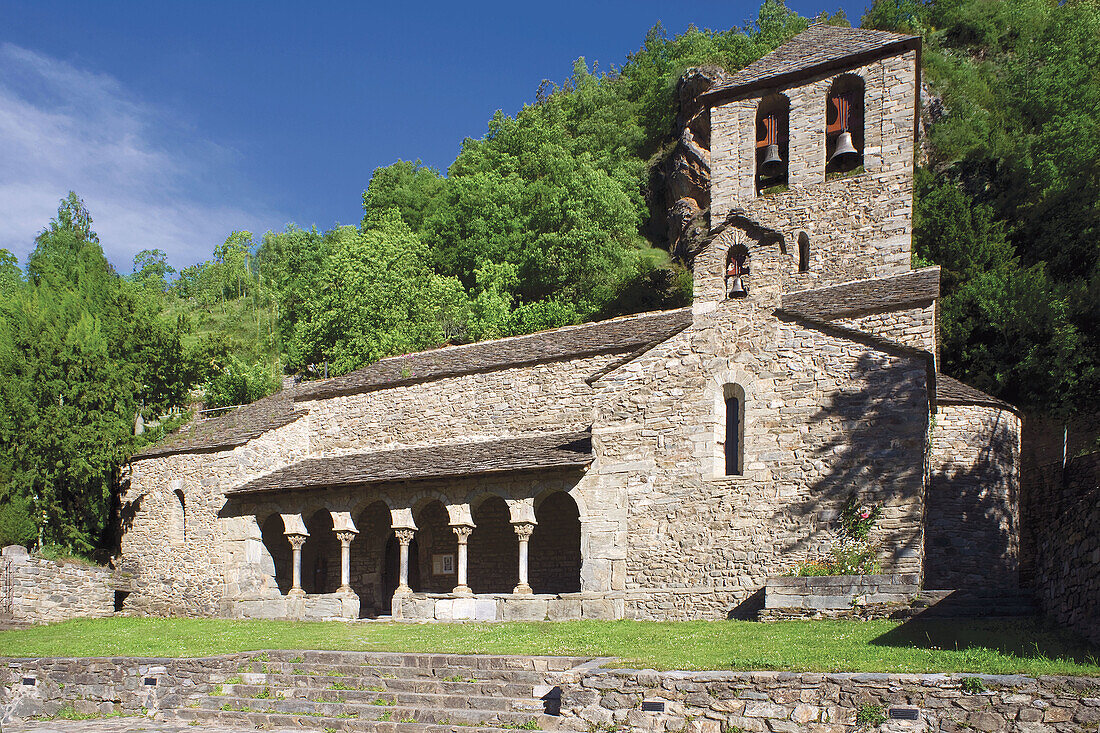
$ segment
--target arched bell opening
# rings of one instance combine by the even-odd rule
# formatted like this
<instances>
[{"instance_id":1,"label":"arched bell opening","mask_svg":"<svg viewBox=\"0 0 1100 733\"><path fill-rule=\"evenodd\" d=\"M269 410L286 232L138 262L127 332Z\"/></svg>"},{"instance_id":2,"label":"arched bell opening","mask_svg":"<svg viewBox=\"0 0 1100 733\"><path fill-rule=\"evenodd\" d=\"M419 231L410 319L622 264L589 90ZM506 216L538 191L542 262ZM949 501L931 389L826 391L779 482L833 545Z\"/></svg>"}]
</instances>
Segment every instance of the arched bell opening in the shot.
<instances>
[{"instance_id":1,"label":"arched bell opening","mask_svg":"<svg viewBox=\"0 0 1100 733\"><path fill-rule=\"evenodd\" d=\"M282 518L278 513L274 513L265 520L261 528L261 534L262 542L273 563L275 580L280 593L284 595L290 590L292 584L293 560L291 546L285 534L285 528Z\"/></svg>"},{"instance_id":2,"label":"arched bell opening","mask_svg":"<svg viewBox=\"0 0 1100 733\"><path fill-rule=\"evenodd\" d=\"M567 593L580 591L581 551L581 526L577 504L569 494L563 491L556 491L545 498L536 508L535 515L537 523L531 536L529 550L529 583L535 593Z\"/></svg>"},{"instance_id":3,"label":"arched bell opening","mask_svg":"<svg viewBox=\"0 0 1100 733\"><path fill-rule=\"evenodd\" d=\"M506 501L498 496L490 496L475 507L472 516L475 527L469 538L469 577L468 584L474 593L511 593L518 582L518 539L510 521L510 512Z\"/></svg>"},{"instance_id":4,"label":"arched bell opening","mask_svg":"<svg viewBox=\"0 0 1100 733\"><path fill-rule=\"evenodd\" d=\"M786 96L780 94L766 97L759 104L756 117L755 170L756 191L758 195L762 195L785 189L788 181L789 139L789 115L790 103Z\"/></svg>"},{"instance_id":5,"label":"arched bell opening","mask_svg":"<svg viewBox=\"0 0 1100 733\"><path fill-rule=\"evenodd\" d=\"M393 537L391 511L383 501L379 500L367 505L355 518L355 524L360 532L351 546L351 587L360 598L360 617L368 617L391 614L390 600L396 585L396 575L391 589L386 593L383 582L386 542Z\"/></svg>"},{"instance_id":6,"label":"arched bell opening","mask_svg":"<svg viewBox=\"0 0 1100 733\"><path fill-rule=\"evenodd\" d=\"M419 577L415 585L410 577L410 586L414 592L448 593L457 585L456 576L457 538L449 524L449 517L445 507L439 500L433 500L420 509L414 517L417 528L416 537L418 556ZM410 545L410 559L412 554Z\"/></svg>"},{"instance_id":7,"label":"arched bell opening","mask_svg":"<svg viewBox=\"0 0 1100 733\"><path fill-rule=\"evenodd\" d=\"M736 243L729 248L726 259L725 276L725 290L728 298L734 299L747 297L749 289L749 277L750 273L749 250L744 244Z\"/></svg>"},{"instance_id":8,"label":"arched bell opening","mask_svg":"<svg viewBox=\"0 0 1100 733\"><path fill-rule=\"evenodd\" d=\"M306 521L306 527L309 534L302 548L301 565L301 583L303 591L308 594L334 593L339 586L340 564L340 544L334 533L331 513L323 508L313 513Z\"/></svg>"},{"instance_id":9,"label":"arched bell opening","mask_svg":"<svg viewBox=\"0 0 1100 733\"><path fill-rule=\"evenodd\" d=\"M855 74L843 74L833 81L827 96L826 105L826 179L857 171L863 166L864 136L864 80Z\"/></svg>"}]
</instances>

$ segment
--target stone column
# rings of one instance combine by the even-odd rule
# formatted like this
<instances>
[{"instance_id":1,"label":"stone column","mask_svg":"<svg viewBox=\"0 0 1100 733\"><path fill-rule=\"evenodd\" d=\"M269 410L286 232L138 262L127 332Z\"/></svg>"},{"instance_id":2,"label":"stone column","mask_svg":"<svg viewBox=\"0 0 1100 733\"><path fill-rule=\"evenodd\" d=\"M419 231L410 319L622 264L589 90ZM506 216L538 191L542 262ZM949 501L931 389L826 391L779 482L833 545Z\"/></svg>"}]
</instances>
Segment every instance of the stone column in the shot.
<instances>
[{"instance_id":1,"label":"stone column","mask_svg":"<svg viewBox=\"0 0 1100 733\"><path fill-rule=\"evenodd\" d=\"M352 589L350 585L350 546L357 533L349 530L337 531L336 535L341 544L341 584L337 591L339 593L353 593Z\"/></svg>"},{"instance_id":2,"label":"stone column","mask_svg":"<svg viewBox=\"0 0 1100 733\"><path fill-rule=\"evenodd\" d=\"M297 597L301 597L306 595L301 586L301 561L302 547L307 539L307 535L297 534L287 534L287 538L291 545L292 549L292 586L288 593L288 596Z\"/></svg>"},{"instance_id":3,"label":"stone column","mask_svg":"<svg viewBox=\"0 0 1100 733\"><path fill-rule=\"evenodd\" d=\"M518 568L519 582L512 592L515 594L532 594L532 589L528 583L528 544L534 528L534 524L530 523L518 523L513 525L519 541L519 564Z\"/></svg>"},{"instance_id":4,"label":"stone column","mask_svg":"<svg viewBox=\"0 0 1100 733\"><path fill-rule=\"evenodd\" d=\"M408 584L409 558L409 545L416 531L412 529L402 528L394 531L400 545L399 587L396 590L395 595L411 594L412 592Z\"/></svg>"},{"instance_id":5,"label":"stone column","mask_svg":"<svg viewBox=\"0 0 1100 733\"><path fill-rule=\"evenodd\" d=\"M452 593L459 595L473 595L467 584L468 552L468 541L474 527L465 525L451 526L457 538L457 584Z\"/></svg>"}]
</instances>

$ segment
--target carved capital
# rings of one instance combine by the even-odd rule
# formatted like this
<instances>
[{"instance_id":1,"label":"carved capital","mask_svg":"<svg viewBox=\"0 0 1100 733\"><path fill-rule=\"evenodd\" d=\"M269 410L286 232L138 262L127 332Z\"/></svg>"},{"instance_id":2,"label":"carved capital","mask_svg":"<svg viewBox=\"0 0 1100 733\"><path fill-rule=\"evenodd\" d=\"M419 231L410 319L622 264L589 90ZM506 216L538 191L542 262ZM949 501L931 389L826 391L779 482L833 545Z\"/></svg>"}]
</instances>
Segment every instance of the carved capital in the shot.
<instances>
[{"instance_id":1,"label":"carved capital","mask_svg":"<svg viewBox=\"0 0 1100 733\"><path fill-rule=\"evenodd\" d=\"M516 534L520 541L528 541L532 535L535 525L531 523L518 523L513 525Z\"/></svg>"},{"instance_id":2,"label":"carved capital","mask_svg":"<svg viewBox=\"0 0 1100 733\"><path fill-rule=\"evenodd\" d=\"M294 550L301 550L308 537L307 535L299 534L286 534L287 538Z\"/></svg>"},{"instance_id":3,"label":"carved capital","mask_svg":"<svg viewBox=\"0 0 1100 733\"><path fill-rule=\"evenodd\" d=\"M348 530L346 531L339 531L335 533L342 545L349 545L355 538L358 532Z\"/></svg>"},{"instance_id":4,"label":"carved capital","mask_svg":"<svg viewBox=\"0 0 1100 733\"><path fill-rule=\"evenodd\" d=\"M458 544L466 544L474 528L471 526L461 525L451 527L457 538Z\"/></svg>"},{"instance_id":5,"label":"carved capital","mask_svg":"<svg viewBox=\"0 0 1100 733\"><path fill-rule=\"evenodd\" d=\"M401 545L408 546L415 535L415 530L404 528L399 529L394 529L395 535Z\"/></svg>"}]
</instances>

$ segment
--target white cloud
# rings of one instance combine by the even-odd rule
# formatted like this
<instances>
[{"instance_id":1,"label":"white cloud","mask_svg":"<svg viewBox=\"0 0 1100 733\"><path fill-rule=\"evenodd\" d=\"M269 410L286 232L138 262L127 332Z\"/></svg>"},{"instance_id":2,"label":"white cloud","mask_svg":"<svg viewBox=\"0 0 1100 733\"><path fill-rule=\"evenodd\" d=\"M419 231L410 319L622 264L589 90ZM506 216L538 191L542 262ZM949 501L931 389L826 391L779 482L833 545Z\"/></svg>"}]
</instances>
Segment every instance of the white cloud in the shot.
<instances>
[{"instance_id":1,"label":"white cloud","mask_svg":"<svg viewBox=\"0 0 1100 733\"><path fill-rule=\"evenodd\" d=\"M235 152L212 143L176 121L176 115L140 101L111 76L81 70L68 63L7 43L0 45L0 246L18 255L22 262L33 247L33 240L55 214L60 199L73 189L84 199L108 258L121 272L128 272L134 254L143 249L163 249L176 268L209 258L213 250L233 229L248 229L258 234L287 220L242 192L243 187L224 184L235 179ZM212 190L209 181L220 181L219 190Z\"/></svg>"}]
</instances>

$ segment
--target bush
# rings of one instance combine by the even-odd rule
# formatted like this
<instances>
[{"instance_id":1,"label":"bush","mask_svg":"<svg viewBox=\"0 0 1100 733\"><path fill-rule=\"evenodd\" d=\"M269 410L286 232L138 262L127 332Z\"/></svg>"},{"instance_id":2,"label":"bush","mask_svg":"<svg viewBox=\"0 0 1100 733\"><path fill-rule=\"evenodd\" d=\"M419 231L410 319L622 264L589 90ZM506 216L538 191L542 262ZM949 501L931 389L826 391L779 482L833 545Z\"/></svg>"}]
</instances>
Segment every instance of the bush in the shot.
<instances>
[{"instance_id":1,"label":"bush","mask_svg":"<svg viewBox=\"0 0 1100 733\"><path fill-rule=\"evenodd\" d=\"M29 546L37 539L37 526L32 516L33 511L29 501L22 497L15 496L4 502L0 502L0 546L15 545Z\"/></svg>"}]
</instances>

